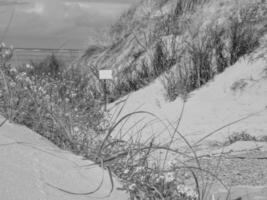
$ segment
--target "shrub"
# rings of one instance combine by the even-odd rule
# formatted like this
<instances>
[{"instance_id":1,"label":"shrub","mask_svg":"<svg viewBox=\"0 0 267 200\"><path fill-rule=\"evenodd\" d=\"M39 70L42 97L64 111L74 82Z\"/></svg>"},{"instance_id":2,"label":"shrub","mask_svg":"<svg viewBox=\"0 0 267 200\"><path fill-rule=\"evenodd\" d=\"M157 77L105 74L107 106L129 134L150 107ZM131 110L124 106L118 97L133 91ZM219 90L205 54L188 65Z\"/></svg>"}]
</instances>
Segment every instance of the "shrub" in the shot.
<instances>
[{"instance_id":1,"label":"shrub","mask_svg":"<svg viewBox=\"0 0 267 200\"><path fill-rule=\"evenodd\" d=\"M166 93L166 98L171 101L175 100L179 96L186 97L188 92L190 92L200 87L206 83L214 77L215 72L213 68L212 63L213 50L212 41L210 37L210 32L207 31L204 37L200 37L199 35L195 36L192 36L191 41L187 41L182 54L178 56L176 71L170 72L163 76L163 85L165 89Z\"/></svg>"},{"instance_id":2,"label":"shrub","mask_svg":"<svg viewBox=\"0 0 267 200\"><path fill-rule=\"evenodd\" d=\"M223 72L229 65L229 60L227 57L227 49L225 39L226 31L224 28L217 26L215 26L215 28L209 30L211 35L212 42L214 49L214 55L216 63L216 72L219 73Z\"/></svg>"},{"instance_id":3,"label":"shrub","mask_svg":"<svg viewBox=\"0 0 267 200\"><path fill-rule=\"evenodd\" d=\"M34 74L31 67L25 71L18 71L14 68L1 65L2 78L0 84L6 83L9 87L0 87L1 92L9 101L11 107L14 111L11 117L12 121L24 124L46 137L62 148L71 150L87 158L95 161L95 163L109 170L110 178L113 171L121 181L123 185L122 189L128 191L132 199L147 199L151 200L164 199L202 200L205 195L199 188L199 178L203 172L200 165L193 170L189 166L181 167L175 162L170 163L166 169L157 163L151 163L151 159L156 151L163 150L180 153L175 149L171 149L168 145L160 146L154 143L153 138L149 144L144 144L137 140L122 141L122 138L114 139L111 135L117 126L127 121L129 116L139 113L131 113L119 119L114 119L111 124L106 120L110 117L104 115L100 110L100 105L92 98L91 89L88 85L88 78L78 70L73 69L65 71L55 78L47 74ZM185 179L194 177L196 187L187 187L185 184ZM3 112L2 104L0 104L1 113L8 117L10 113ZM183 171L189 172L193 175L186 175L180 172ZM10 96L9 91L12 91L12 97ZM143 114L150 114L148 113L139 111ZM106 135L101 134L105 131ZM176 132L172 134L180 134Z\"/></svg>"},{"instance_id":4,"label":"shrub","mask_svg":"<svg viewBox=\"0 0 267 200\"><path fill-rule=\"evenodd\" d=\"M167 72L163 75L162 82L164 88L166 99L170 101L174 101L181 93L179 85L180 87L180 85L178 77L176 77L174 72L170 71L168 72Z\"/></svg>"},{"instance_id":5,"label":"shrub","mask_svg":"<svg viewBox=\"0 0 267 200\"><path fill-rule=\"evenodd\" d=\"M188 43L188 46L187 46L192 65L190 70L189 81L189 90L191 91L202 86L204 84L208 82L214 75L214 71L212 65L212 51L213 47L210 41L210 36L208 33L207 35L203 37L193 38L193 39L192 43Z\"/></svg>"},{"instance_id":6,"label":"shrub","mask_svg":"<svg viewBox=\"0 0 267 200\"><path fill-rule=\"evenodd\" d=\"M227 142L226 140L225 145L229 145L234 143L238 141L252 141L263 142L267 142L267 136L265 135L258 137L252 136L244 131L240 131L242 132L235 132L227 138Z\"/></svg>"},{"instance_id":7,"label":"shrub","mask_svg":"<svg viewBox=\"0 0 267 200\"><path fill-rule=\"evenodd\" d=\"M172 142L160 145L156 143L154 139L143 143L132 138L126 141L124 141L122 137L115 140L110 136L117 132L116 127L125 126L130 117L138 114L147 115L151 115L158 118L153 114L142 111L138 111L136 112L127 114L116 120L108 129L108 133L99 145L97 156L96 163L114 172L120 179L123 185L121 189L129 192L131 200L144 199L152 200L167 199L198 200L205 200L210 191L207 189L211 179L211 184L217 181L225 186L216 176L213 172L203 168L202 167L194 149L190 144L176 129L171 132L170 130L170 135L180 135L182 140L184 140L195 156L192 157L188 155L188 149L183 147L185 154L183 150L171 149ZM168 163L155 161L155 157L159 152L163 152L167 154L171 152L175 154L179 155L179 160L172 160ZM190 187L185 184L189 181L192 183ZM135 126L131 127L131 131L135 130ZM156 121L159 123L165 123L162 121ZM185 162L189 159L189 163Z\"/></svg>"},{"instance_id":8,"label":"shrub","mask_svg":"<svg viewBox=\"0 0 267 200\"><path fill-rule=\"evenodd\" d=\"M236 132L232 134L232 135L228 137L226 144L229 145L234 143L238 141L257 141L256 137L250 135L244 131L240 132Z\"/></svg>"},{"instance_id":9,"label":"shrub","mask_svg":"<svg viewBox=\"0 0 267 200\"><path fill-rule=\"evenodd\" d=\"M171 66L168 66L166 55L164 54L163 49L161 42L157 42L159 43L156 43L155 49L153 57L152 65L153 71L153 76L157 77L158 76L163 72L167 70Z\"/></svg>"},{"instance_id":10,"label":"shrub","mask_svg":"<svg viewBox=\"0 0 267 200\"><path fill-rule=\"evenodd\" d=\"M114 101L115 100L122 96L127 94L133 91L136 91L141 88L145 86L155 79L163 73L171 68L175 63L176 59L166 55L166 51L164 48L164 44L160 40L155 46L153 55L141 58L140 62L136 63L134 60L128 67L126 67L116 75L116 79L108 92ZM151 64L148 64L148 59L152 60Z\"/></svg>"},{"instance_id":11,"label":"shrub","mask_svg":"<svg viewBox=\"0 0 267 200\"><path fill-rule=\"evenodd\" d=\"M188 68L184 66L178 66L176 69L176 71L168 71L165 73L164 74L162 79L161 80L164 88L166 100L173 101L179 96L184 99L188 98L187 97L188 92L190 91L189 74Z\"/></svg>"},{"instance_id":12,"label":"shrub","mask_svg":"<svg viewBox=\"0 0 267 200\"><path fill-rule=\"evenodd\" d=\"M241 79L237 81L232 84L231 89L232 90L235 92L238 91L242 91L247 85L248 84L246 80L245 79Z\"/></svg>"},{"instance_id":13,"label":"shrub","mask_svg":"<svg viewBox=\"0 0 267 200\"><path fill-rule=\"evenodd\" d=\"M192 12L196 7L197 6L205 3L209 1L210 0L178 0L175 8L174 14L176 17L180 16L185 13L188 12Z\"/></svg>"},{"instance_id":14,"label":"shrub","mask_svg":"<svg viewBox=\"0 0 267 200\"><path fill-rule=\"evenodd\" d=\"M258 48L260 39L266 31L266 26L262 25L262 21L267 17L260 12L261 8L265 10L266 15L266 8L260 4L255 3L240 9L229 18L229 24L221 26L216 25L214 26L209 25L204 32L199 29L193 35L192 32L190 41L187 41L184 51L183 55L178 55L179 58L183 58L177 61L181 69L187 73L182 73L178 70L176 75L170 74L165 76L164 87L166 90L167 99L173 100L178 96L184 94L184 91L189 92L200 87L213 78L215 74L223 72L228 66L232 65L241 57L254 51L257 46ZM189 57L189 64L185 64L184 60Z\"/></svg>"},{"instance_id":15,"label":"shrub","mask_svg":"<svg viewBox=\"0 0 267 200\"><path fill-rule=\"evenodd\" d=\"M88 87L89 78L78 70L73 70L65 71L61 73L57 73L58 65L54 57L38 65L28 65L24 68L17 69L12 66L5 63L1 65L1 69L3 80L1 80L0 94L2 94L0 105L0 113L11 121L25 125L54 142L58 146L72 150L76 152L81 144L79 141L90 137L83 133L93 134L94 131L100 133L102 130L103 114L101 110L100 105L93 97L89 85ZM48 64L49 69L42 69L44 63ZM76 130L79 129L79 137ZM2 87L4 83L7 87ZM56 73L50 73L50 70Z\"/></svg>"},{"instance_id":16,"label":"shrub","mask_svg":"<svg viewBox=\"0 0 267 200\"><path fill-rule=\"evenodd\" d=\"M263 135L265 136L261 136L259 139L259 141L263 142L267 142L267 135Z\"/></svg>"},{"instance_id":17,"label":"shrub","mask_svg":"<svg viewBox=\"0 0 267 200\"><path fill-rule=\"evenodd\" d=\"M13 48L9 48L3 43L1 44L0 45L0 71L1 75L0 84L0 112L2 112L6 113L6 118L10 121L12 121L13 111L13 105L14 107L13 100L13 92L11 86L12 86L9 82L8 77L7 79L6 73L8 72L8 75L11 75L12 72L7 70L10 66L8 63L8 62L11 58L13 54Z\"/></svg>"},{"instance_id":18,"label":"shrub","mask_svg":"<svg viewBox=\"0 0 267 200\"><path fill-rule=\"evenodd\" d=\"M169 13L165 13L160 17L157 18L154 27L154 36L157 38L168 35L180 35L184 33L188 27L189 21L191 21L185 18L187 17L183 17L183 15L193 11L198 5L202 5L209 1L210 0L178 0L173 11ZM163 4L165 3L163 0Z\"/></svg>"},{"instance_id":19,"label":"shrub","mask_svg":"<svg viewBox=\"0 0 267 200\"><path fill-rule=\"evenodd\" d=\"M113 41L113 43L119 42L121 40L126 38L134 29L134 28L138 28L138 20L137 22L134 18L137 7L137 5L132 5L127 11L123 13L117 22L111 26L110 30L110 34Z\"/></svg>"},{"instance_id":20,"label":"shrub","mask_svg":"<svg viewBox=\"0 0 267 200\"><path fill-rule=\"evenodd\" d=\"M44 59L38 63L34 62L31 62L30 67L29 64L28 64L22 68L28 68L27 73L30 75L38 75L36 76L48 75L54 78L58 78L56 77L60 75L59 74L63 72L64 68L64 62L58 59L55 55L56 54L52 54L50 55L49 55ZM25 71L25 69L20 69L20 71ZM31 68L30 70L28 69Z\"/></svg>"},{"instance_id":21,"label":"shrub","mask_svg":"<svg viewBox=\"0 0 267 200\"><path fill-rule=\"evenodd\" d=\"M229 28L230 48L229 52L230 54L230 65L232 65L242 56L252 52L255 48L259 46L259 40L262 35L266 30L262 30L266 28L264 28L261 30L258 29L256 25L261 19L254 19L257 15L258 10L260 9L259 5L252 5L254 6L244 8L240 10L237 14L238 15L231 16L229 20L230 22ZM264 18L264 16L261 16L261 18Z\"/></svg>"}]
</instances>

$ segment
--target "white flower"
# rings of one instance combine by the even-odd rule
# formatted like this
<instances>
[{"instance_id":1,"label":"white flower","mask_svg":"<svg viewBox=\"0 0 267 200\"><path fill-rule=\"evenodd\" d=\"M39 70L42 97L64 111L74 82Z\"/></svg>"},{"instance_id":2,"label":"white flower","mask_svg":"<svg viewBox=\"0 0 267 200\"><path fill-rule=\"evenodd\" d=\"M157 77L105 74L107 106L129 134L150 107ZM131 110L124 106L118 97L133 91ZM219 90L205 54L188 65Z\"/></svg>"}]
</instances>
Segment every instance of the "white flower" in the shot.
<instances>
[{"instance_id":1,"label":"white flower","mask_svg":"<svg viewBox=\"0 0 267 200\"><path fill-rule=\"evenodd\" d=\"M49 95L45 95L44 99L47 101L49 101L50 100L50 96Z\"/></svg>"},{"instance_id":2,"label":"white flower","mask_svg":"<svg viewBox=\"0 0 267 200\"><path fill-rule=\"evenodd\" d=\"M29 69L33 69L33 66L29 64L26 64L26 68Z\"/></svg>"},{"instance_id":3,"label":"white flower","mask_svg":"<svg viewBox=\"0 0 267 200\"><path fill-rule=\"evenodd\" d=\"M40 87L42 88L39 88L40 93L45 94L46 94L46 90L45 92L44 88Z\"/></svg>"},{"instance_id":4,"label":"white flower","mask_svg":"<svg viewBox=\"0 0 267 200\"><path fill-rule=\"evenodd\" d=\"M30 84L31 82L31 80L28 76L27 78L26 76L25 81Z\"/></svg>"},{"instance_id":5,"label":"white flower","mask_svg":"<svg viewBox=\"0 0 267 200\"><path fill-rule=\"evenodd\" d=\"M144 167L137 167L135 171L137 173L139 173L143 171L144 169Z\"/></svg>"},{"instance_id":6,"label":"white flower","mask_svg":"<svg viewBox=\"0 0 267 200\"><path fill-rule=\"evenodd\" d=\"M76 132L79 132L80 129L76 126L76 128L75 126L73 130Z\"/></svg>"},{"instance_id":7,"label":"white flower","mask_svg":"<svg viewBox=\"0 0 267 200\"><path fill-rule=\"evenodd\" d=\"M172 160L168 162L168 167L170 168L175 166L176 164L177 163L173 160Z\"/></svg>"},{"instance_id":8,"label":"white flower","mask_svg":"<svg viewBox=\"0 0 267 200\"><path fill-rule=\"evenodd\" d=\"M129 187L130 192L131 191L134 191L136 188L136 184L131 184Z\"/></svg>"},{"instance_id":9,"label":"white flower","mask_svg":"<svg viewBox=\"0 0 267 200\"><path fill-rule=\"evenodd\" d=\"M166 178L162 175L160 175L160 176L156 178L156 183L160 183L161 181L165 179Z\"/></svg>"},{"instance_id":10,"label":"white flower","mask_svg":"<svg viewBox=\"0 0 267 200\"><path fill-rule=\"evenodd\" d=\"M140 182L145 182L146 178L145 176L141 176L140 180L142 181Z\"/></svg>"},{"instance_id":11,"label":"white flower","mask_svg":"<svg viewBox=\"0 0 267 200\"><path fill-rule=\"evenodd\" d=\"M165 177L166 182L169 183L175 180L175 177L173 172L170 172L166 174Z\"/></svg>"},{"instance_id":12,"label":"white flower","mask_svg":"<svg viewBox=\"0 0 267 200\"><path fill-rule=\"evenodd\" d=\"M193 199L197 199L198 195L192 188L184 186L185 185L178 185L177 188L178 192L182 194L188 196L186 197L191 197Z\"/></svg>"},{"instance_id":13,"label":"white flower","mask_svg":"<svg viewBox=\"0 0 267 200\"><path fill-rule=\"evenodd\" d=\"M10 51L9 50L5 50L4 53L7 57L10 53Z\"/></svg>"},{"instance_id":14,"label":"white flower","mask_svg":"<svg viewBox=\"0 0 267 200\"><path fill-rule=\"evenodd\" d=\"M73 98L74 98L78 95L75 93L71 93L70 97L71 96Z\"/></svg>"},{"instance_id":15,"label":"white flower","mask_svg":"<svg viewBox=\"0 0 267 200\"><path fill-rule=\"evenodd\" d=\"M16 85L16 83L12 81L11 83L10 81L10 86L13 87L17 86Z\"/></svg>"},{"instance_id":16,"label":"white flower","mask_svg":"<svg viewBox=\"0 0 267 200\"><path fill-rule=\"evenodd\" d=\"M186 173L184 175L185 179L189 179L191 177L190 174Z\"/></svg>"},{"instance_id":17,"label":"white flower","mask_svg":"<svg viewBox=\"0 0 267 200\"><path fill-rule=\"evenodd\" d=\"M17 72L17 69L14 67L13 66L10 70L10 72L15 73Z\"/></svg>"}]
</instances>

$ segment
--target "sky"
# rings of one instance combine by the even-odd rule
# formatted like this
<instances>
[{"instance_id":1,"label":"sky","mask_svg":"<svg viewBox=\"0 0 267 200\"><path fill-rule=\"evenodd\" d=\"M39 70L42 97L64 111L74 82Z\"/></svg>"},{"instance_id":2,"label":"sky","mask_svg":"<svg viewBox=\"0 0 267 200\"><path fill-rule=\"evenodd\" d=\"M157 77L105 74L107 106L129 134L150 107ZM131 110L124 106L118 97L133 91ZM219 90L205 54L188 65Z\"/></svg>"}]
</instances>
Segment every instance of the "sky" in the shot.
<instances>
[{"instance_id":1,"label":"sky","mask_svg":"<svg viewBox=\"0 0 267 200\"><path fill-rule=\"evenodd\" d=\"M87 48L90 36L106 28L116 20L120 15L124 11L137 0L0 0L0 40L16 47L31 47L54 48L58 48L63 46L63 48Z\"/></svg>"}]
</instances>

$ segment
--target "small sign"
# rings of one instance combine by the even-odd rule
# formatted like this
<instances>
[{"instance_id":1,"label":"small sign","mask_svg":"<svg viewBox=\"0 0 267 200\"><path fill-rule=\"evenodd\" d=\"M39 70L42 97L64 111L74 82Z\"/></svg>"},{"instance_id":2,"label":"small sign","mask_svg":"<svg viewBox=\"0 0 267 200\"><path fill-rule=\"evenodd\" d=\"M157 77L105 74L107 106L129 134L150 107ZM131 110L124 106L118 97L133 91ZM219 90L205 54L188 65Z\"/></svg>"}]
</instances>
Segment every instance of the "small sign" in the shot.
<instances>
[{"instance_id":1,"label":"small sign","mask_svg":"<svg viewBox=\"0 0 267 200\"><path fill-rule=\"evenodd\" d=\"M112 70L99 70L99 78L102 80L113 79L112 72Z\"/></svg>"}]
</instances>

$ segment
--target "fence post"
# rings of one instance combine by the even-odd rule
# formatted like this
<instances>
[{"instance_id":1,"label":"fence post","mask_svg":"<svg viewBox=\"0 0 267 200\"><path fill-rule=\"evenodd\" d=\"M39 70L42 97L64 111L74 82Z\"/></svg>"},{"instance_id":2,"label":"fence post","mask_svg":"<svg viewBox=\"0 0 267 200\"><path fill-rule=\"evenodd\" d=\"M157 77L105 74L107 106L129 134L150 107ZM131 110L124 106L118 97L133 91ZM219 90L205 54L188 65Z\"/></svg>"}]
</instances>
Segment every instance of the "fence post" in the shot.
<instances>
[{"instance_id":1,"label":"fence post","mask_svg":"<svg viewBox=\"0 0 267 200\"><path fill-rule=\"evenodd\" d=\"M104 83L103 85L104 89L103 87L104 91L104 100L105 104L104 107L104 111L107 111L107 105L108 101L107 96L107 80L111 80L113 78L112 75L112 70L99 70L99 79L105 81L102 83Z\"/></svg>"}]
</instances>

